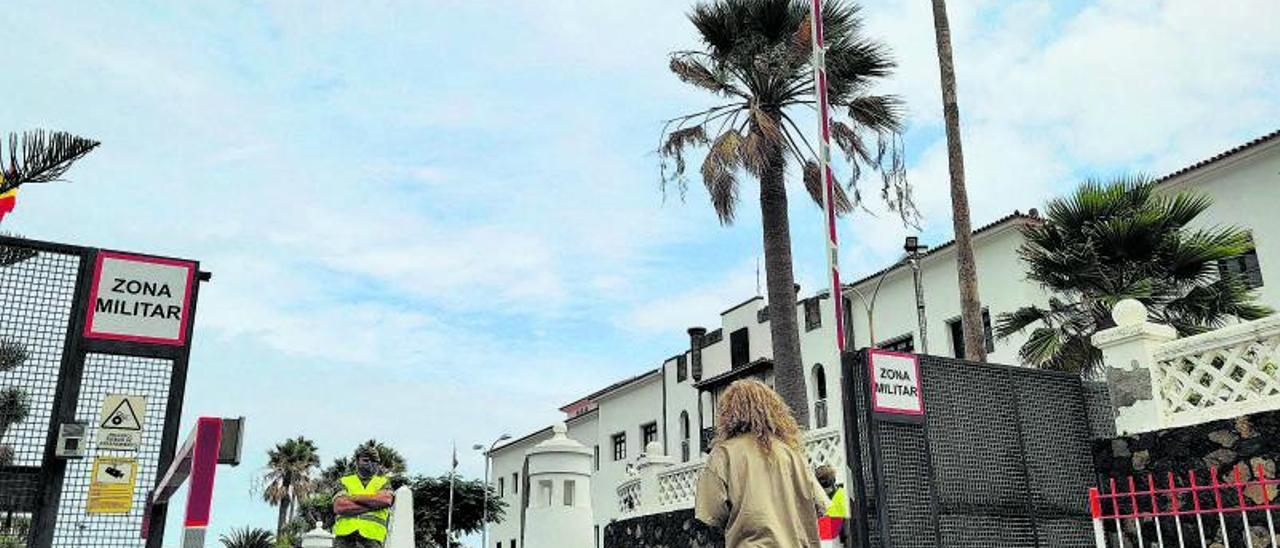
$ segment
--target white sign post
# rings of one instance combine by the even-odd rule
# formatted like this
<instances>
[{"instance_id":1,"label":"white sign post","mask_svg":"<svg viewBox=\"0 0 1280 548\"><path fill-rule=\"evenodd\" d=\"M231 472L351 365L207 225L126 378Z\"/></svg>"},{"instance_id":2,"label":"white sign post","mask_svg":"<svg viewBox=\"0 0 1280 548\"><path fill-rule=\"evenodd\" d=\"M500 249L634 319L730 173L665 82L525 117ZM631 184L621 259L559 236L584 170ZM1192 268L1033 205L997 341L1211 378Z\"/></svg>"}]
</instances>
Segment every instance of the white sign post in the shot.
<instances>
[{"instance_id":1,"label":"white sign post","mask_svg":"<svg viewBox=\"0 0 1280 548\"><path fill-rule=\"evenodd\" d=\"M925 412L924 408L918 359L916 355L873 350L868 357L873 412L881 414L915 416L923 416Z\"/></svg>"},{"instance_id":2,"label":"white sign post","mask_svg":"<svg viewBox=\"0 0 1280 548\"><path fill-rule=\"evenodd\" d=\"M97 258L91 290L85 332L86 338L107 339L154 344L181 345L185 343L192 288L195 277L195 264L191 262L108 252L99 252Z\"/></svg>"},{"instance_id":3,"label":"white sign post","mask_svg":"<svg viewBox=\"0 0 1280 548\"><path fill-rule=\"evenodd\" d=\"M144 423L146 398L142 396L111 394L106 397L99 417L97 436L97 449L133 451L139 449Z\"/></svg>"}]
</instances>

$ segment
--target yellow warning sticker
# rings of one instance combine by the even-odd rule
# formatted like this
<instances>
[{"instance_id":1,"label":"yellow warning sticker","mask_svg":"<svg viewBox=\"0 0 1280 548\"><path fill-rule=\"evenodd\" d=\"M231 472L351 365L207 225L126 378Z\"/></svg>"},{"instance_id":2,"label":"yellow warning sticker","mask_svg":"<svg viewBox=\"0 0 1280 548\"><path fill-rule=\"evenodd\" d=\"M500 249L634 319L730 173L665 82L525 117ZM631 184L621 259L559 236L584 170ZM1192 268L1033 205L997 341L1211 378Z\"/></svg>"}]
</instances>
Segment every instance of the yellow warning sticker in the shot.
<instances>
[{"instance_id":1,"label":"yellow warning sticker","mask_svg":"<svg viewBox=\"0 0 1280 548\"><path fill-rule=\"evenodd\" d=\"M94 460L89 491L87 512L91 514L108 514L127 513L131 510L137 475L137 459L129 458L99 457Z\"/></svg>"}]
</instances>

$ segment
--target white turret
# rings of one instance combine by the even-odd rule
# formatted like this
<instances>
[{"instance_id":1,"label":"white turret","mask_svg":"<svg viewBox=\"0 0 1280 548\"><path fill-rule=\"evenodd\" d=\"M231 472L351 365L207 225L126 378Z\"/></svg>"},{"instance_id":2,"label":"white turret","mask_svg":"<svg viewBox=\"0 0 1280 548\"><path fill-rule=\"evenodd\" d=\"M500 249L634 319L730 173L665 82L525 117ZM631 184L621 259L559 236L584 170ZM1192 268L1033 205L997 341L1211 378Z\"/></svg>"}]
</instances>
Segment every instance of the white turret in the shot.
<instances>
[{"instance_id":1,"label":"white turret","mask_svg":"<svg viewBox=\"0 0 1280 548\"><path fill-rule=\"evenodd\" d=\"M590 496L591 492L590 482L593 464L593 451L566 436L567 427L561 422L553 427L553 437L531 449L527 454L528 476L528 505L525 516L524 548L592 548L594 544L593 526L594 522Z\"/></svg>"}]
</instances>

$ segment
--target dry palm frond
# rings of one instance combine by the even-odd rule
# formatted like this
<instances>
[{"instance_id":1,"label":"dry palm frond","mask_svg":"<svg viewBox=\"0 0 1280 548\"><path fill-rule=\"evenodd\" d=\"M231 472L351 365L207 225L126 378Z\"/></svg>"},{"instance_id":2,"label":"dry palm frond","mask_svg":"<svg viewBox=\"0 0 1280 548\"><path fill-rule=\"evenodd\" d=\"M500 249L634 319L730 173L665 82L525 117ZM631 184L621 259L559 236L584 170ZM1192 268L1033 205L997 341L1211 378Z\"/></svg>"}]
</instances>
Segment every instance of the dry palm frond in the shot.
<instances>
[{"instance_id":1,"label":"dry palm frond","mask_svg":"<svg viewBox=\"0 0 1280 548\"><path fill-rule=\"evenodd\" d=\"M0 149L0 167L4 172L3 180L0 184L0 194L27 183L46 183L60 180L71 165L97 147L101 143L63 132L49 132L42 130L26 131L21 134L11 133L8 138L7 157Z\"/></svg>"},{"instance_id":2,"label":"dry palm frond","mask_svg":"<svg viewBox=\"0 0 1280 548\"><path fill-rule=\"evenodd\" d=\"M742 92L730 84L722 77L700 60L693 58L692 54L677 54L672 56L669 66L670 70L682 81L718 94L744 96Z\"/></svg>"},{"instance_id":3,"label":"dry palm frond","mask_svg":"<svg viewBox=\"0 0 1280 548\"><path fill-rule=\"evenodd\" d=\"M712 204L722 224L731 224L735 216L738 199L738 187L735 171L742 165L744 141L737 131L731 130L721 134L711 146L702 165L703 180L711 198Z\"/></svg>"},{"instance_id":4,"label":"dry palm frond","mask_svg":"<svg viewBox=\"0 0 1280 548\"><path fill-rule=\"evenodd\" d=\"M805 163L803 170L804 185L814 202L820 206L824 203L823 193L824 183L821 176L821 171L817 162L810 160ZM852 212L853 206L843 188L838 185L834 185L834 207L836 215L842 215Z\"/></svg>"}]
</instances>

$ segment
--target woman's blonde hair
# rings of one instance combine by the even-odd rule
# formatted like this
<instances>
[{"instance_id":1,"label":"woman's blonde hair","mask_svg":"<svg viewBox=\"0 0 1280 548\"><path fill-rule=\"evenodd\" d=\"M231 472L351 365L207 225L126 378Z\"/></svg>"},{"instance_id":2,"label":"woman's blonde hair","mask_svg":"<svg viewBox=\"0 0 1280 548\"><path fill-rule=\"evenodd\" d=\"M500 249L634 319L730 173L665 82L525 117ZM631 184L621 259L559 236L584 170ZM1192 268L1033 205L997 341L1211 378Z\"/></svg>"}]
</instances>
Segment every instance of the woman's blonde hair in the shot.
<instances>
[{"instance_id":1,"label":"woman's blonde hair","mask_svg":"<svg viewBox=\"0 0 1280 548\"><path fill-rule=\"evenodd\" d=\"M758 380L746 379L733 382L718 399L717 443L743 435L753 435L765 455L772 455L772 443L778 442L797 450L801 449L799 427L788 406L774 390Z\"/></svg>"}]
</instances>

